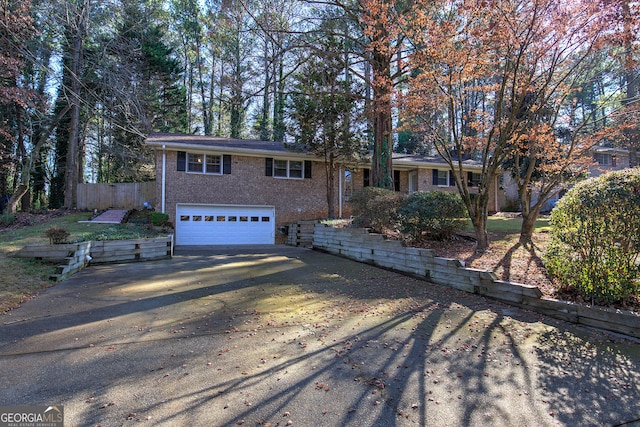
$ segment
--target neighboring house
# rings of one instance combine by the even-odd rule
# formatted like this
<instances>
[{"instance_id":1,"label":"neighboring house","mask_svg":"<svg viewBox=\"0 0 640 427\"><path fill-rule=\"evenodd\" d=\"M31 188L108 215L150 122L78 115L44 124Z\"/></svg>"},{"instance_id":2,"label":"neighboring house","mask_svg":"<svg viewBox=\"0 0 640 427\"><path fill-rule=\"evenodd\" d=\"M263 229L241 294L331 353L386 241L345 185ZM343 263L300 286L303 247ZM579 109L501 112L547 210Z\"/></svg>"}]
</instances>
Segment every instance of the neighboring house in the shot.
<instances>
[{"instance_id":1,"label":"neighboring house","mask_svg":"<svg viewBox=\"0 0 640 427\"><path fill-rule=\"evenodd\" d=\"M151 134L145 142L156 150L156 177L157 209L168 214L175 227L177 245L266 244L276 243L279 228L291 222L327 217L326 172L322 159L311 154L287 150L283 143L180 134ZM438 189L448 191L457 191L447 166L441 158L394 154L393 161L395 190L405 193ZM337 211L342 218L350 215L349 196L369 183L370 172L369 164L338 163L335 184ZM466 179L477 182L481 168L477 162L468 161L465 167ZM499 187L495 184L490 209L499 210Z\"/></svg>"},{"instance_id":2,"label":"neighboring house","mask_svg":"<svg viewBox=\"0 0 640 427\"><path fill-rule=\"evenodd\" d=\"M605 173L630 167L630 154L629 150L619 148L603 147L598 146L592 148L593 158L593 162L589 168L589 177L597 177ZM519 193L517 185L510 172L503 172L502 180L507 207L520 210ZM566 188L558 189L557 193L549 200L543 208L541 212L547 212L552 210L556 205L559 199L566 193ZM535 203L537 199L537 192L533 192L532 203Z\"/></svg>"},{"instance_id":3,"label":"neighboring house","mask_svg":"<svg viewBox=\"0 0 640 427\"><path fill-rule=\"evenodd\" d=\"M593 147L593 159L595 164L590 167L590 177L596 177L601 175L604 173L612 171L625 169L630 167L630 154L629 150L619 148L601 147Z\"/></svg>"}]
</instances>

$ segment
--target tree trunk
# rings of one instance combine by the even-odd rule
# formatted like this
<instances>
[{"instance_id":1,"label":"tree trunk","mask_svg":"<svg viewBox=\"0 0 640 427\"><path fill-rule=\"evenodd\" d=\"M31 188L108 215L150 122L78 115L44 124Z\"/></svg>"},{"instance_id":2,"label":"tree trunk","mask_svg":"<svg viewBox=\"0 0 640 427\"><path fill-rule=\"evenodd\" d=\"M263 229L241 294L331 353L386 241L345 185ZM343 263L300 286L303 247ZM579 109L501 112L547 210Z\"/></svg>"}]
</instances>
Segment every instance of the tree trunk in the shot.
<instances>
[{"instance_id":1,"label":"tree trunk","mask_svg":"<svg viewBox=\"0 0 640 427\"><path fill-rule=\"evenodd\" d=\"M624 46L625 50L625 71L626 95L622 105L630 105L637 99L640 84L635 59L634 61L633 30L633 20L628 0L622 2L623 11L625 40ZM639 165L637 151L640 144L640 130L637 122L627 130L625 132L628 141L627 146L629 150L630 166L634 167Z\"/></svg>"},{"instance_id":2,"label":"tree trunk","mask_svg":"<svg viewBox=\"0 0 640 427\"><path fill-rule=\"evenodd\" d=\"M476 250L479 252L486 250L488 246L488 237L486 228L487 220L487 216L482 214L480 210L476 210L475 214L471 217L474 228L477 243Z\"/></svg>"},{"instance_id":3,"label":"tree trunk","mask_svg":"<svg viewBox=\"0 0 640 427\"><path fill-rule=\"evenodd\" d=\"M234 74L231 80L230 121L230 137L235 139L240 138L242 130L243 114L243 92L242 61L240 47L239 32L235 37L233 48L233 64Z\"/></svg>"},{"instance_id":4,"label":"tree trunk","mask_svg":"<svg viewBox=\"0 0 640 427\"><path fill-rule=\"evenodd\" d=\"M269 114L271 109L270 100L271 77L270 62L268 55L268 42L265 38L263 49L264 49L263 64L264 79L263 94L263 104L260 118L258 122L259 128L259 138L264 141L268 141L271 139L271 135L269 127Z\"/></svg>"},{"instance_id":5,"label":"tree trunk","mask_svg":"<svg viewBox=\"0 0 640 427\"><path fill-rule=\"evenodd\" d=\"M285 89L284 68L282 56L278 62L278 73L276 98L274 104L274 115L273 136L273 140L279 142L283 142L285 137L286 129L284 121L284 114L286 97L284 93Z\"/></svg>"},{"instance_id":6,"label":"tree trunk","mask_svg":"<svg viewBox=\"0 0 640 427\"><path fill-rule=\"evenodd\" d=\"M530 242L532 239L533 232L537 218L538 218L538 214L529 213L526 217L523 211L523 219L521 227L520 238L520 243Z\"/></svg>"},{"instance_id":7,"label":"tree trunk","mask_svg":"<svg viewBox=\"0 0 640 427\"><path fill-rule=\"evenodd\" d=\"M203 118L202 117L203 122L204 134L207 135L212 135L211 123L209 115L209 109L210 111L209 103L211 99L207 100L205 93L205 85L202 60L201 57L201 41L199 36L198 38L196 48L196 58L198 70L198 75L201 100L202 104L201 107Z\"/></svg>"},{"instance_id":8,"label":"tree trunk","mask_svg":"<svg viewBox=\"0 0 640 427\"><path fill-rule=\"evenodd\" d=\"M27 192L29 187L25 184L19 184L16 189L16 190L10 199L8 203L6 208L6 212L10 214L14 214L17 210L17 206L21 199Z\"/></svg>"},{"instance_id":9,"label":"tree trunk","mask_svg":"<svg viewBox=\"0 0 640 427\"><path fill-rule=\"evenodd\" d=\"M390 62L390 58L380 53L374 53L372 63L374 78L373 112L374 144L371 176L373 186L388 189L393 189L392 166L392 149L393 143L392 138L391 87L389 86L391 81Z\"/></svg>"},{"instance_id":10,"label":"tree trunk","mask_svg":"<svg viewBox=\"0 0 640 427\"><path fill-rule=\"evenodd\" d=\"M80 115L81 111L80 98L80 92L81 88L80 77L82 70L82 52L86 26L86 21L88 13L88 3L83 3L77 11L76 21L73 25L75 30L73 37L71 49L72 56L71 67L71 117L65 175L65 191L64 204L67 209L72 209L76 201L76 191L79 178L78 154L80 134Z\"/></svg>"}]
</instances>

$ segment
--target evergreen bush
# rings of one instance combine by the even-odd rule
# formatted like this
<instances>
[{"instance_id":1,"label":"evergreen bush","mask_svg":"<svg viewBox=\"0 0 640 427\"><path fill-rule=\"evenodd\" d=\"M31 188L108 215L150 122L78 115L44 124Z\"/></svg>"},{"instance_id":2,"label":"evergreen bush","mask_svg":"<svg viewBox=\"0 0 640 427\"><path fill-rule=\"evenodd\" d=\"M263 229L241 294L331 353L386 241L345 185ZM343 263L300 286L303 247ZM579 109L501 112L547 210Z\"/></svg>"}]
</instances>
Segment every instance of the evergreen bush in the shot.
<instances>
[{"instance_id":1,"label":"evergreen bush","mask_svg":"<svg viewBox=\"0 0 640 427\"><path fill-rule=\"evenodd\" d=\"M425 238L436 240L443 240L451 238L458 231L464 229L467 219L466 209L460 196L456 193L437 191L424 192L420 191L409 195L402 206L398 211L398 215L402 231L407 234L414 240L421 240Z\"/></svg>"},{"instance_id":2,"label":"evergreen bush","mask_svg":"<svg viewBox=\"0 0 640 427\"><path fill-rule=\"evenodd\" d=\"M374 187L366 187L354 193L351 199L352 213L354 217L354 224L360 227L368 227L377 232L382 232L385 230L394 230L397 225L396 212L404 200L404 196L391 190Z\"/></svg>"},{"instance_id":3,"label":"evergreen bush","mask_svg":"<svg viewBox=\"0 0 640 427\"><path fill-rule=\"evenodd\" d=\"M583 181L570 190L558 203L551 216L551 239L544 257L545 265L549 273L559 279L565 288L575 288L582 295L593 303L606 304L623 302L627 299L638 295L640 285L640 167L611 173Z\"/></svg>"},{"instance_id":4,"label":"evergreen bush","mask_svg":"<svg viewBox=\"0 0 640 427\"><path fill-rule=\"evenodd\" d=\"M149 216L151 221L154 226L163 226L169 219L169 215L165 213L157 212L153 211L155 212L150 212Z\"/></svg>"}]
</instances>

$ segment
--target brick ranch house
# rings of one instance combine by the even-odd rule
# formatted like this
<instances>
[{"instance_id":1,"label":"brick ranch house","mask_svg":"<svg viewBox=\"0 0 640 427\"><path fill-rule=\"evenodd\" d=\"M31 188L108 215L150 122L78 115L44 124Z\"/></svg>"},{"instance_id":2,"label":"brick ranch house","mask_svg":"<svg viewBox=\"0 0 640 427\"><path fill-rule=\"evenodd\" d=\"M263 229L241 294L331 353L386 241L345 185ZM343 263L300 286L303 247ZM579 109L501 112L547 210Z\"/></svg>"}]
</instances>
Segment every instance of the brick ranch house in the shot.
<instances>
[{"instance_id":1,"label":"brick ranch house","mask_svg":"<svg viewBox=\"0 0 640 427\"><path fill-rule=\"evenodd\" d=\"M279 227L295 221L323 218L327 218L326 175L324 161L313 154L296 152L286 149L284 143L193 135L156 133L148 136L146 143L156 150L156 193L157 209L169 215L170 220L175 224L176 245L272 244L284 241L285 236L277 232ZM431 190L457 191L447 166L441 158L410 155L394 154L393 163L395 190L404 193ZM338 163L335 186L336 213L342 218L350 215L349 196L369 183L369 164ZM503 195L496 177L489 210L499 210ZM464 168L470 181L478 180L481 167L477 162L468 161Z\"/></svg>"}]
</instances>

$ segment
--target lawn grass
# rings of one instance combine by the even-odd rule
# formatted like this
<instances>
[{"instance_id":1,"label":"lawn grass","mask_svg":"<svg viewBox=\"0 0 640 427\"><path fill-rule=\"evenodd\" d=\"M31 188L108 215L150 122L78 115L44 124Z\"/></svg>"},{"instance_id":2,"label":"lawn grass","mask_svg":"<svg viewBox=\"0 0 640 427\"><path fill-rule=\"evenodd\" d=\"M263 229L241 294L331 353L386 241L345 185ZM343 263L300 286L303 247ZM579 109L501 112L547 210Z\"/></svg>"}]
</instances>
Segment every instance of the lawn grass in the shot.
<instances>
[{"instance_id":1,"label":"lawn grass","mask_svg":"<svg viewBox=\"0 0 640 427\"><path fill-rule=\"evenodd\" d=\"M509 234L516 233L520 233L522 222L522 217L516 217L489 216L487 220L487 231L491 233ZM550 229L550 221L548 217L544 217L537 220L534 227L534 232L548 232ZM468 219L465 231L472 232L474 231L471 221Z\"/></svg>"},{"instance_id":2,"label":"lawn grass","mask_svg":"<svg viewBox=\"0 0 640 427\"><path fill-rule=\"evenodd\" d=\"M28 226L0 231L0 290L0 314L19 305L41 291L55 284L48 279L55 271L56 266L49 263L33 260L13 257L12 254L26 245L33 244L50 244L49 240L45 233L46 230L53 227L65 229L70 233L67 242L76 242L90 240L105 240L128 239L158 236L157 232L147 229L144 224L105 224L83 223L78 222L90 219L91 214L86 212L66 214L46 220Z\"/></svg>"}]
</instances>

